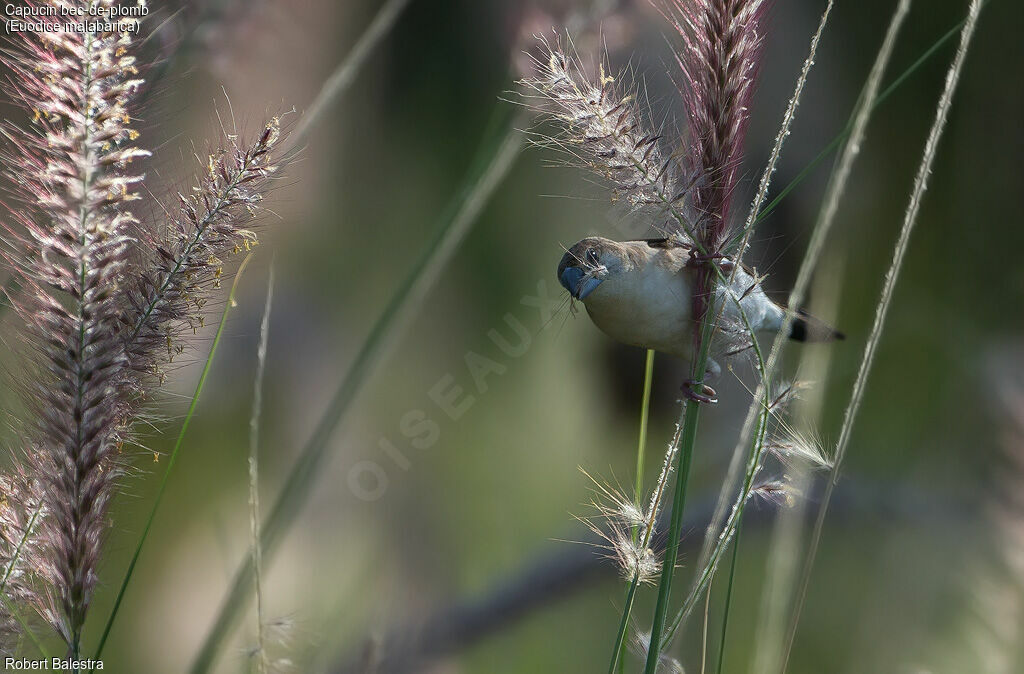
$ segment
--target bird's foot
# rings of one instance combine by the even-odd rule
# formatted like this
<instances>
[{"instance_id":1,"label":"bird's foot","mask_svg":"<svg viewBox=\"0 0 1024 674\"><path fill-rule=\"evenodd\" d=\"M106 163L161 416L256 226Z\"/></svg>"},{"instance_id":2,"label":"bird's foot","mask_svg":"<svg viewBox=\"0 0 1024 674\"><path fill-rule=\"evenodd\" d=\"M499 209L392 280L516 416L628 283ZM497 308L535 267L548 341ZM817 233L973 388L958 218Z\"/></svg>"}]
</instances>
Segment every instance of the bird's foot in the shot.
<instances>
[{"instance_id":1,"label":"bird's foot","mask_svg":"<svg viewBox=\"0 0 1024 674\"><path fill-rule=\"evenodd\" d=\"M689 379L684 382L680 389L685 398L701 403L714 404L718 402L717 393L714 389L704 383Z\"/></svg>"}]
</instances>

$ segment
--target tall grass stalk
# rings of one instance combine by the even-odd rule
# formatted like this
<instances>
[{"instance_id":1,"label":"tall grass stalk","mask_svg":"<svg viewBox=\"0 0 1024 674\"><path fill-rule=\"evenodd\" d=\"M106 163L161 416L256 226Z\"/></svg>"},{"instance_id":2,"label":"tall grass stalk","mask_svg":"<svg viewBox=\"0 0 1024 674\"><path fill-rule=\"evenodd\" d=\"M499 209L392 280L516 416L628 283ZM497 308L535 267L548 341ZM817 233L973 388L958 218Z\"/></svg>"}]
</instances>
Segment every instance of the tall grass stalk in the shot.
<instances>
[{"instance_id":1,"label":"tall grass stalk","mask_svg":"<svg viewBox=\"0 0 1024 674\"><path fill-rule=\"evenodd\" d=\"M259 454L260 423L262 412L263 388L269 333L269 325L273 299L274 277L274 265L272 261L270 272L257 352L257 362L252 409L250 420L250 441L248 462L249 490L250 537L257 625L256 644L257 670L259 674L266 674L268 667L265 634L265 617L263 603L262 581L263 573L260 540Z\"/></svg>"},{"instance_id":2,"label":"tall grass stalk","mask_svg":"<svg viewBox=\"0 0 1024 674\"><path fill-rule=\"evenodd\" d=\"M300 146L316 123L333 103L340 98L352 83L373 50L388 33L411 0L386 0L368 26L363 32L344 60L324 83L320 91L291 134L290 138L294 146Z\"/></svg>"},{"instance_id":3,"label":"tall grass stalk","mask_svg":"<svg viewBox=\"0 0 1024 674\"><path fill-rule=\"evenodd\" d=\"M766 198L786 138L790 135L797 108L816 57L818 46L834 5L833 0L829 0L813 36L792 96L791 96L766 166L760 180L758 189L746 220L735 256L736 263L730 275L730 283L740 267L740 263L748 245L756 224L760 219L761 208ZM729 572L722 623L719 651L716 671L720 674L723 666L737 559L740 542L738 527ZM740 465L740 452L734 452L724 484L731 485L734 481ZM765 396L762 414L762 429L766 429L769 400L770 382L763 378L761 384ZM711 521L721 518L727 501L722 497L716 505L716 511ZM755 344L758 338L752 334L751 338ZM761 362L763 376L768 377ZM726 494L728 489L723 489L722 494ZM705 539L705 546L710 538Z\"/></svg>"},{"instance_id":4,"label":"tall grass stalk","mask_svg":"<svg viewBox=\"0 0 1024 674\"><path fill-rule=\"evenodd\" d=\"M688 386L699 391L706 376L712 339L716 329L715 287L722 272L712 260L721 255L730 235L729 215L749 113L748 108L763 45L761 27L767 4L758 0L735 0L720 2L672 0L666 13L681 38L682 48L676 53L683 80L683 96L690 137L681 158L685 173L692 177L692 191L686 202L699 256L694 258L695 270L691 302L691 319L694 323L691 378ZM660 666L663 647L662 631L666 622L679 546L688 479L698 429L700 399L692 396L685 401L677 427L682 425L677 452L677 473L668 534L668 540L647 651L645 674L655 674Z\"/></svg>"},{"instance_id":5,"label":"tall grass stalk","mask_svg":"<svg viewBox=\"0 0 1024 674\"><path fill-rule=\"evenodd\" d=\"M872 328L866 344L849 403L846 409L835 452L835 462L825 490L812 533L787 635L781 668L785 670L793 644L830 501L837 483L840 466L847 450L854 423L862 403L868 377L871 370L913 229L919 212L928 177L931 172L955 92L982 7L982 0L971 0L967 18L961 31L959 46L947 74L943 91L938 102L935 118L931 127L911 193L900 234L885 280Z\"/></svg>"},{"instance_id":6,"label":"tall grass stalk","mask_svg":"<svg viewBox=\"0 0 1024 674\"><path fill-rule=\"evenodd\" d=\"M830 0L823 13L816 31L812 38L808 55L805 59L793 94L790 99L766 166L759 182L759 186L743 229L740 233L741 237L736 254L737 262L741 262L756 224L766 217L767 210L762 210L784 143L790 134L796 111L816 57L818 45L828 21L834 2ZM736 450L732 455L724 484L727 487L736 481L741 466L742 453ZM711 522L720 522L724 516L728 501L725 497L729 489L723 489L722 496L717 503ZM707 535L701 557L706 557L711 537ZM801 180L814 165L804 168L796 180ZM730 283L739 267L738 263L729 276ZM796 185L791 184L786 190Z\"/></svg>"},{"instance_id":7,"label":"tall grass stalk","mask_svg":"<svg viewBox=\"0 0 1024 674\"><path fill-rule=\"evenodd\" d=\"M650 407L650 401L653 379L653 368L655 356L654 350L648 349L645 355L645 360L641 407L636 467L635 486L634 492L635 502L638 507L642 507L643 490L645 467L645 458Z\"/></svg>"},{"instance_id":8,"label":"tall grass stalk","mask_svg":"<svg viewBox=\"0 0 1024 674\"><path fill-rule=\"evenodd\" d=\"M150 153L134 145L139 135L129 127L134 96L140 84L128 34L89 31L11 32L0 59L9 70L3 89L33 119L27 128L5 118L0 133L4 143L2 163L15 204L0 232L1 256L20 281L22 293L12 300L23 319L31 371L21 390L29 412L18 443L24 451L24 472L41 486L41 502L49 514L40 527L39 575L45 587L46 606L39 609L66 643L68 657L78 659L84 625L94 596L109 505L125 469L118 450L125 433L120 391L127 386L128 361L121 338L120 322L123 310L119 293L127 279L134 219L129 207L142 176L130 164ZM112 0L94 0L66 5L82 12L108 10ZM58 12L52 3L39 9Z\"/></svg>"},{"instance_id":9,"label":"tall grass stalk","mask_svg":"<svg viewBox=\"0 0 1024 674\"><path fill-rule=\"evenodd\" d=\"M209 352L198 381L187 412L179 431L169 458L152 506L115 599L112 609L101 636L93 660L100 660L103 650L111 631L146 540L154 522L187 430L198 406L199 399L209 374L216 351L220 343L229 312L236 305L235 296L238 285L246 267L252 256L251 252L242 261L234 279Z\"/></svg>"},{"instance_id":10,"label":"tall grass stalk","mask_svg":"<svg viewBox=\"0 0 1024 674\"><path fill-rule=\"evenodd\" d=\"M763 217L761 209L766 199L785 141L789 137L798 106L811 71L814 65L818 47L834 5L834 0L829 0L812 37L808 53L801 68L794 91L787 105L782 122L778 131L767 163L760 179L759 185L743 228L739 234L741 239L734 257L739 262L746 251L755 226ZM739 267L737 263L730 275L730 281L734 277Z\"/></svg>"},{"instance_id":11,"label":"tall grass stalk","mask_svg":"<svg viewBox=\"0 0 1024 674\"><path fill-rule=\"evenodd\" d=\"M833 138L758 214L754 221L755 224L766 217L825 159L832 154L853 131L854 118L851 118L842 131ZM953 26L926 50L908 67L878 94L872 106L872 111L892 96L908 78L958 34L965 23L965 19Z\"/></svg>"},{"instance_id":12,"label":"tall grass stalk","mask_svg":"<svg viewBox=\"0 0 1024 674\"><path fill-rule=\"evenodd\" d=\"M714 521L708 531L708 540L713 540L714 544L699 565L700 570L686 599L667 630L666 640L673 638L679 627L691 612L713 577L718 565L734 534L749 496L749 486L752 480L751 469L759 465L756 459L764 450L763 438L765 403L768 389L765 384L773 378L784 342L791 328L793 316L787 315L776 337L763 369L762 381L756 392L735 452L742 452L746 449L754 459L747 462L747 473L744 479L745 485L736 496L727 519L719 532ZM788 301L788 306L801 306L811 277L811 273L819 257L825 238L830 230L855 159L860 150L881 79L892 52L899 29L909 9L910 0L901 0L890 22L888 30L871 72L850 134L825 197L824 203ZM728 491L724 491L723 498L728 498Z\"/></svg>"},{"instance_id":13,"label":"tall grass stalk","mask_svg":"<svg viewBox=\"0 0 1024 674\"><path fill-rule=\"evenodd\" d=\"M695 400L686 400L678 426L682 427L676 450L669 451L678 455L676 483L668 533L669 538L663 563L663 569L648 648L645 674L656 674L661 661L661 651L667 640L661 640L661 633L665 623L671 594L672 579L677 561L683 514L687 492L687 484L696 437L700 403ZM712 320L703 320L702 325L699 354L695 359L691 373L694 380L700 381L707 366L713 324Z\"/></svg>"},{"instance_id":14,"label":"tall grass stalk","mask_svg":"<svg viewBox=\"0 0 1024 674\"><path fill-rule=\"evenodd\" d=\"M843 130L834 137L758 214L753 221L755 225L768 216L781 201L809 176L813 169L836 150L844 140L848 140L855 129L857 118L856 112L847 123ZM881 91L870 105L870 112L874 113L877 108L897 91L909 77L915 73L943 47L955 37L965 24L966 18L953 26L937 40L891 82L885 89ZM700 556L698 566L704 566L716 540L714 534L720 530L729 502L727 489L723 489L714 514L709 524ZM742 439L749 435L755 410L752 406L741 434L741 440L733 454L724 484L729 485L736 481L743 454L740 449L743 445Z\"/></svg>"},{"instance_id":15,"label":"tall grass stalk","mask_svg":"<svg viewBox=\"0 0 1024 674\"><path fill-rule=\"evenodd\" d=\"M301 512L328 451L330 438L353 401L373 372L419 309L444 268L517 158L523 145L522 134L500 114L490 126L502 129L498 137L485 141L464 185L441 218L433 238L416 261L374 325L343 378L282 486L264 521L261 538L262 554L265 559L273 555L286 532ZM249 597L249 585L252 581L252 566L247 559L236 571L226 596L190 670L194 674L208 672Z\"/></svg>"},{"instance_id":16,"label":"tall grass stalk","mask_svg":"<svg viewBox=\"0 0 1024 674\"><path fill-rule=\"evenodd\" d=\"M716 666L716 673L721 674L724 664L726 648L730 613L734 587L737 563L740 546L742 521L738 522L732 546L732 553L730 561L720 636L718 655Z\"/></svg>"},{"instance_id":17,"label":"tall grass stalk","mask_svg":"<svg viewBox=\"0 0 1024 674\"><path fill-rule=\"evenodd\" d=\"M634 503L639 509L644 507L643 501L646 446L655 353L649 348L645 354L645 361L637 455L634 494ZM609 670L610 674L624 671L626 639L633 604L640 581L639 573L635 573L628 584L623 611L614 647L612 660ZM632 535L634 546L641 550L647 550L651 527L637 527L633 529ZM642 549L638 546L641 530L644 535L644 545Z\"/></svg>"},{"instance_id":18,"label":"tall grass stalk","mask_svg":"<svg viewBox=\"0 0 1024 674\"><path fill-rule=\"evenodd\" d=\"M751 667L754 674L775 674L780 664L792 589L797 579L799 555L808 503L806 499L796 499L791 507L780 511L775 519L771 536L753 650L754 658ZM842 285L845 255L836 255L828 258L815 279L815 295L829 312L818 317L833 325L837 316ZM822 382L827 380L834 352L833 349L802 350L798 371L810 381ZM796 401L799 419L805 432L812 432L821 418L824 400L822 395ZM797 493L808 493L814 475L810 469L792 466L791 478Z\"/></svg>"},{"instance_id":19,"label":"tall grass stalk","mask_svg":"<svg viewBox=\"0 0 1024 674\"><path fill-rule=\"evenodd\" d=\"M49 653L38 636L21 614L14 602L6 595L6 594L0 593L0 600L2 600L5 609L14 617L24 633L29 637L38 650L44 661L50 659Z\"/></svg>"}]
</instances>

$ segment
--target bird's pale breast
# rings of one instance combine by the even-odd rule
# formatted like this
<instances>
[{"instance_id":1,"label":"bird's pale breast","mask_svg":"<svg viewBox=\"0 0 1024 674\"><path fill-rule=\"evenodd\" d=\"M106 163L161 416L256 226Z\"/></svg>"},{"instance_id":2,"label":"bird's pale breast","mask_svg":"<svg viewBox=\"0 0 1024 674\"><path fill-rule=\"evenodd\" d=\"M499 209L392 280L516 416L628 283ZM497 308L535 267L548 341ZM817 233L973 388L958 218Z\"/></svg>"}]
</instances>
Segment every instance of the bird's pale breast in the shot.
<instances>
[{"instance_id":1,"label":"bird's pale breast","mask_svg":"<svg viewBox=\"0 0 1024 674\"><path fill-rule=\"evenodd\" d=\"M660 265L648 264L637 269L617 275L604 281L587 299L585 303L588 313L595 325L611 338L624 343L649 348L687 358L690 351L691 332L689 328L691 297L686 275L673 272Z\"/></svg>"}]
</instances>

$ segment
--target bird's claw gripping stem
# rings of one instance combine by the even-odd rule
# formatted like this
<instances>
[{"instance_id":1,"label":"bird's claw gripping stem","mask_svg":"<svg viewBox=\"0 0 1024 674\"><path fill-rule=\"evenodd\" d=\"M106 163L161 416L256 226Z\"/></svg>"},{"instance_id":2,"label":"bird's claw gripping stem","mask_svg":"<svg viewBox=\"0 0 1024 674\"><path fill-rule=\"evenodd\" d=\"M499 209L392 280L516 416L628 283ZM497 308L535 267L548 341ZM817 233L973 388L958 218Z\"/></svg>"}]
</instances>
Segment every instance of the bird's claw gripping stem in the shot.
<instances>
[{"instance_id":1,"label":"bird's claw gripping stem","mask_svg":"<svg viewBox=\"0 0 1024 674\"><path fill-rule=\"evenodd\" d=\"M714 389L704 383L691 379L687 379L680 388L685 398L701 403L714 404L718 402L717 393Z\"/></svg>"}]
</instances>

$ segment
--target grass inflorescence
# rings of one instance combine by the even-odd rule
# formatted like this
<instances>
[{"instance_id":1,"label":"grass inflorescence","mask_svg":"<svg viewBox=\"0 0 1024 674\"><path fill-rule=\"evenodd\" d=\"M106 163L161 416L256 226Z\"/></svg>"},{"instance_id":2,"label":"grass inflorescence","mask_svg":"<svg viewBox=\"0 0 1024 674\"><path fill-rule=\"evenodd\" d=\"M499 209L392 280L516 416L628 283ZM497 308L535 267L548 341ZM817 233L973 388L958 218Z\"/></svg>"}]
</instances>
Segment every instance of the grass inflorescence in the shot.
<instances>
[{"instance_id":1,"label":"grass inflorescence","mask_svg":"<svg viewBox=\"0 0 1024 674\"><path fill-rule=\"evenodd\" d=\"M3 488L10 527L4 527L5 597L49 622L66 644L69 657L79 657L83 631L97 585L111 501L132 472L134 428L163 379L161 367L182 352L204 320L204 307L225 276L229 258L257 243L252 227L277 165L276 146L281 136L279 120L273 118L250 145L241 142L233 131L202 161L206 168L188 195L181 195L178 217L142 220L137 215L145 178L140 165L152 154L138 143L136 99L143 81L136 61L134 31L101 32L104 24L85 24L89 29L15 33L0 57L12 74L4 90L27 114L26 123L4 122L4 170L14 193L5 205L10 221L2 232L3 256L20 289L9 296L26 327L22 336L29 365L20 385L25 403L23 445L15 448L18 462ZM107 11L115 0L52 0L42 3L53 11ZM161 191L150 183L145 192Z\"/></svg>"}]
</instances>

